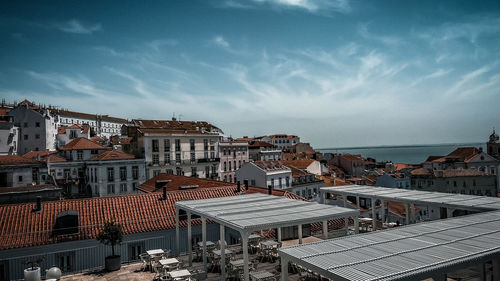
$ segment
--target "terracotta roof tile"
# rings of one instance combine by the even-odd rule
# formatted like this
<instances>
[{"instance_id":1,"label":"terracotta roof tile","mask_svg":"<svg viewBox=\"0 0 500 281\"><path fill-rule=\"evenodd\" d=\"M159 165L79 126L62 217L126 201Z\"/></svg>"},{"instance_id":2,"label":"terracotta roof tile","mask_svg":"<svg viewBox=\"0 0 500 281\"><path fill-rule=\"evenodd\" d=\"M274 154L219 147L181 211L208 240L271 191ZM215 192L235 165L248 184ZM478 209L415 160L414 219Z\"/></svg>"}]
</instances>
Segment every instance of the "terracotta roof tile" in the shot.
<instances>
[{"instance_id":1,"label":"terracotta roof tile","mask_svg":"<svg viewBox=\"0 0 500 281\"><path fill-rule=\"evenodd\" d=\"M32 159L17 155L0 155L0 165L9 165L28 164L36 164L40 162L38 162Z\"/></svg>"},{"instance_id":2,"label":"terracotta roof tile","mask_svg":"<svg viewBox=\"0 0 500 281\"><path fill-rule=\"evenodd\" d=\"M308 159L303 159L299 160L286 160L280 161L283 165L288 166L292 166L299 169L306 169L316 160Z\"/></svg>"},{"instance_id":3,"label":"terracotta roof tile","mask_svg":"<svg viewBox=\"0 0 500 281\"><path fill-rule=\"evenodd\" d=\"M108 148L98 144L88 139L84 138L78 138L74 139L62 148L61 150L84 150L95 149L100 150L104 149L106 150L110 148Z\"/></svg>"},{"instance_id":4,"label":"terracotta roof tile","mask_svg":"<svg viewBox=\"0 0 500 281\"><path fill-rule=\"evenodd\" d=\"M484 172L473 169L450 169L448 170L438 170L434 171L434 176L437 177L449 178L452 177L463 177L482 176L486 176L488 175Z\"/></svg>"},{"instance_id":5,"label":"terracotta roof tile","mask_svg":"<svg viewBox=\"0 0 500 281\"><path fill-rule=\"evenodd\" d=\"M454 151L447 155L447 157L452 157L456 158L463 159L463 161L467 162L482 152L478 148L474 147L461 147L454 150Z\"/></svg>"},{"instance_id":6,"label":"terracotta roof tile","mask_svg":"<svg viewBox=\"0 0 500 281\"><path fill-rule=\"evenodd\" d=\"M160 200L162 195L158 193L125 195L121 196L63 200L42 202L42 209L40 213L32 213L35 203L9 204L0 205L0 250L50 244L65 241L91 239L95 239L103 224L107 221L114 221L123 225L125 235L136 233L157 231L175 228L175 202L182 200L193 200L232 196L236 195L236 187L219 187L215 188L173 192L167 193L167 200ZM69 210L78 212L78 219L79 231L76 235L55 236L51 234L57 217L60 213ZM272 194L293 199L302 199L291 192L275 190ZM267 189L256 188L252 187L244 194L255 193L267 193ZM185 228L186 222L181 220L180 226ZM200 224L200 220L194 220L192 224Z\"/></svg>"},{"instance_id":7,"label":"terracotta roof tile","mask_svg":"<svg viewBox=\"0 0 500 281\"><path fill-rule=\"evenodd\" d=\"M109 150L108 150L90 159L90 160L95 161L101 161L114 160L118 160L135 159L135 156L133 155L118 151L114 150L113 151Z\"/></svg>"},{"instance_id":8,"label":"terracotta roof tile","mask_svg":"<svg viewBox=\"0 0 500 281\"><path fill-rule=\"evenodd\" d=\"M225 182L207 179L203 179L192 177L181 176L162 173L148 180L136 188L142 191L147 193L156 192L162 192L162 189L156 189L156 181L165 181L168 192L177 191L183 187L191 187L198 186L195 188L206 188L229 187L236 188L236 184Z\"/></svg>"},{"instance_id":9,"label":"terracotta roof tile","mask_svg":"<svg viewBox=\"0 0 500 281\"><path fill-rule=\"evenodd\" d=\"M272 147L275 146L270 143L262 141L251 141L249 142L249 146L250 148L263 147Z\"/></svg>"},{"instance_id":10,"label":"terracotta roof tile","mask_svg":"<svg viewBox=\"0 0 500 281\"><path fill-rule=\"evenodd\" d=\"M364 159L359 155L344 154L339 156L340 157L344 158L350 161L364 161Z\"/></svg>"}]
</instances>

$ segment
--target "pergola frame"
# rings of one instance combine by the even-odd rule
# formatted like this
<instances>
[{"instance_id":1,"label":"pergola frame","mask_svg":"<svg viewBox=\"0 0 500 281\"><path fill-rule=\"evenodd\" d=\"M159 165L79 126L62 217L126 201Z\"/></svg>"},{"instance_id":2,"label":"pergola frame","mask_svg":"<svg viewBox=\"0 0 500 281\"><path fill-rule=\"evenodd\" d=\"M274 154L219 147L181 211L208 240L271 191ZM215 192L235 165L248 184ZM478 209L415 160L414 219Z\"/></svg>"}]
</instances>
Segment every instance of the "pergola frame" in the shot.
<instances>
[{"instance_id":1,"label":"pergola frame","mask_svg":"<svg viewBox=\"0 0 500 281\"><path fill-rule=\"evenodd\" d=\"M278 240L281 240L281 227L298 226L299 244L302 244L302 225L318 222L323 222L323 234L326 239L328 232L327 226L328 220L343 218L346 222L346 228L348 218L353 217L355 225L355 232L359 231L358 218L359 214L358 210L320 204L316 203L257 193L253 194L198 200L179 201L175 203L176 209L176 248L178 255L180 250L179 223L179 209L185 210L187 215L188 237L187 241L188 245L189 265L192 266L192 247L191 218L192 214L200 216L202 221L203 265L204 271L207 272L206 233L206 218L220 224L221 256L221 280L225 280L225 226L237 231L241 234L244 265L244 280L249 281L248 237L252 232L262 230L274 228L278 228Z\"/></svg>"},{"instance_id":2,"label":"pergola frame","mask_svg":"<svg viewBox=\"0 0 500 281\"><path fill-rule=\"evenodd\" d=\"M481 280L486 280L485 263L491 261L493 280L500 281L500 211L495 211L452 218L452 219L432 221L377 232L373 232L279 249L282 267L282 281L287 280L286 265L292 262L309 269L327 278L335 280L422 280L431 277L435 280L446 280L446 273L472 266L477 266L481 276Z\"/></svg>"}]
</instances>

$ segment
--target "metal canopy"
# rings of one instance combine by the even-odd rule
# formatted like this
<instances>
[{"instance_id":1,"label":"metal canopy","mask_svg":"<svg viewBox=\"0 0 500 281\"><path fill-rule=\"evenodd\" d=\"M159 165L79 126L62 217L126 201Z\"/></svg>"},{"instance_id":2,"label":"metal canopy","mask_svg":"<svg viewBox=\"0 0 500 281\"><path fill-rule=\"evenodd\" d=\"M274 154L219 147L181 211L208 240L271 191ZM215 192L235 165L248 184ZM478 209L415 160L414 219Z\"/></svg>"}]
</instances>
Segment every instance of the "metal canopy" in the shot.
<instances>
[{"instance_id":1,"label":"metal canopy","mask_svg":"<svg viewBox=\"0 0 500 281\"><path fill-rule=\"evenodd\" d=\"M498 257L500 253L500 211L495 211L412 225L399 228L345 237L279 249L282 263L293 262L333 280L419 280L436 276Z\"/></svg>"},{"instance_id":2,"label":"metal canopy","mask_svg":"<svg viewBox=\"0 0 500 281\"><path fill-rule=\"evenodd\" d=\"M481 211L500 210L500 198L493 197L457 194L400 189L359 185L352 185L349 186L323 187L319 189L323 193L327 193L350 196L357 196L367 198L372 198L384 200L418 204L434 205L435 206L476 211Z\"/></svg>"},{"instance_id":3,"label":"metal canopy","mask_svg":"<svg viewBox=\"0 0 500 281\"><path fill-rule=\"evenodd\" d=\"M241 232L249 232L266 229L299 225L341 218L355 217L359 216L359 210L345 208L292 199L270 195L260 194L251 194L199 200L179 201L175 203L177 208L206 218Z\"/></svg>"}]
</instances>

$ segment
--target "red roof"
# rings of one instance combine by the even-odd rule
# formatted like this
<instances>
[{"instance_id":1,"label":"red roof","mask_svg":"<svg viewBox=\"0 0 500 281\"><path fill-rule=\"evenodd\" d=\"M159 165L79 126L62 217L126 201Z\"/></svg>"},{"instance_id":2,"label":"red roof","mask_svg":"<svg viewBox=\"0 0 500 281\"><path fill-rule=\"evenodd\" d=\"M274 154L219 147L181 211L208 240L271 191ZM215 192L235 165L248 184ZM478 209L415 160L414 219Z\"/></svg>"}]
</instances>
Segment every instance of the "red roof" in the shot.
<instances>
[{"instance_id":1,"label":"red roof","mask_svg":"<svg viewBox=\"0 0 500 281\"><path fill-rule=\"evenodd\" d=\"M308 159L303 159L299 160L284 160L280 161L282 164L289 167L292 166L299 169L306 169L316 160Z\"/></svg>"},{"instance_id":2,"label":"red roof","mask_svg":"<svg viewBox=\"0 0 500 281\"><path fill-rule=\"evenodd\" d=\"M181 190L181 187L195 187L200 189L203 188L231 187L236 188L236 184L225 182L207 179L203 179L192 177L180 176L162 173L148 180L136 188L142 191L147 193L156 192L162 192L162 189L156 189L156 181L165 181L168 192Z\"/></svg>"},{"instance_id":3,"label":"red roof","mask_svg":"<svg viewBox=\"0 0 500 281\"><path fill-rule=\"evenodd\" d=\"M35 164L40 163L32 159L17 155L0 155L0 165L7 165L12 164L16 165L23 164Z\"/></svg>"},{"instance_id":4,"label":"red roof","mask_svg":"<svg viewBox=\"0 0 500 281\"><path fill-rule=\"evenodd\" d=\"M262 141L251 141L249 142L249 146L250 148L263 147L272 147L274 146L270 143Z\"/></svg>"},{"instance_id":5,"label":"red roof","mask_svg":"<svg viewBox=\"0 0 500 281\"><path fill-rule=\"evenodd\" d=\"M423 168L420 168L413 170L411 172L410 171L411 175L418 176L426 176L431 175L431 171L429 169Z\"/></svg>"},{"instance_id":6,"label":"red roof","mask_svg":"<svg viewBox=\"0 0 500 281\"><path fill-rule=\"evenodd\" d=\"M484 172L473 169L450 169L448 170L438 170L434 171L434 176L437 177L449 178L452 177L463 177L482 176L486 176L488 175ZM495 176L493 175L492 175L490 176Z\"/></svg>"},{"instance_id":7,"label":"red roof","mask_svg":"<svg viewBox=\"0 0 500 281\"><path fill-rule=\"evenodd\" d=\"M24 159L25 158L36 160L40 157L40 161L45 163L47 159L47 155L49 158L49 162L64 162L68 161L64 158L58 155L56 151L32 151L23 155Z\"/></svg>"},{"instance_id":8,"label":"red roof","mask_svg":"<svg viewBox=\"0 0 500 281\"><path fill-rule=\"evenodd\" d=\"M291 170L292 174L292 178L295 178L307 176L315 176L312 174L297 168L293 166L286 166L289 167Z\"/></svg>"},{"instance_id":9,"label":"red roof","mask_svg":"<svg viewBox=\"0 0 500 281\"><path fill-rule=\"evenodd\" d=\"M458 148L449 154L448 153L447 157L451 157L456 158L463 159L464 162L468 162L469 161L476 156L482 152L477 148L475 147L461 147L459 148Z\"/></svg>"},{"instance_id":10,"label":"red roof","mask_svg":"<svg viewBox=\"0 0 500 281\"><path fill-rule=\"evenodd\" d=\"M35 203L9 204L0 205L0 250L42 245L73 240L95 239L103 224L108 221L114 221L122 224L125 235L136 233L157 231L166 229L175 228L175 202L182 200L196 200L237 195L235 187L221 187L215 188L173 192L167 193L167 200L160 200L162 195L158 193L146 194L134 194L121 196L63 200L42 202L42 209L40 213L32 213ZM78 217L79 233L74 235L53 236L52 232L58 215L65 211L78 211ZM273 191L273 194L295 199L301 199L297 195L284 191ZM252 188L246 193L265 193L268 189ZM181 221L180 226L186 226L186 221ZM194 220L193 224L200 224L199 220Z\"/></svg>"},{"instance_id":11,"label":"red roof","mask_svg":"<svg viewBox=\"0 0 500 281\"><path fill-rule=\"evenodd\" d=\"M114 150L112 150L114 151L108 150L104 152L90 159L90 160L95 161L101 161L114 160L118 160L135 159L135 156L133 155L118 151Z\"/></svg>"},{"instance_id":12,"label":"red roof","mask_svg":"<svg viewBox=\"0 0 500 281\"><path fill-rule=\"evenodd\" d=\"M86 134L89 132L90 128L89 126L83 126L75 124L72 125L68 127L64 126L62 126L58 128L58 134L66 134L66 129L80 129L82 134Z\"/></svg>"},{"instance_id":13,"label":"red roof","mask_svg":"<svg viewBox=\"0 0 500 281\"><path fill-rule=\"evenodd\" d=\"M344 158L350 161L364 161L364 159L359 155L344 154L339 156L340 157Z\"/></svg>"},{"instance_id":14,"label":"red roof","mask_svg":"<svg viewBox=\"0 0 500 281\"><path fill-rule=\"evenodd\" d=\"M110 148L105 147L94 142L86 138L77 138L75 139L74 139L62 148L61 150L91 150L89 149L95 150L93 149L101 150L105 149L106 150Z\"/></svg>"}]
</instances>

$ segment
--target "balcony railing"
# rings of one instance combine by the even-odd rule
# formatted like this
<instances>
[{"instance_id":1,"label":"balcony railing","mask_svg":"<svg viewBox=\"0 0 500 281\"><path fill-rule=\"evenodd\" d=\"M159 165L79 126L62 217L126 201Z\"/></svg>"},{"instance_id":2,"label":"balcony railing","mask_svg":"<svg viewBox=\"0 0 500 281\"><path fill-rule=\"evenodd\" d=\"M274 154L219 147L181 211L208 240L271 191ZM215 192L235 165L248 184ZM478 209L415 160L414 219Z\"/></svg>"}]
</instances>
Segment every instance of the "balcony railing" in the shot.
<instances>
[{"instance_id":1,"label":"balcony railing","mask_svg":"<svg viewBox=\"0 0 500 281\"><path fill-rule=\"evenodd\" d=\"M199 164L200 163L207 163L216 162L220 162L220 158L202 158L197 160Z\"/></svg>"}]
</instances>

